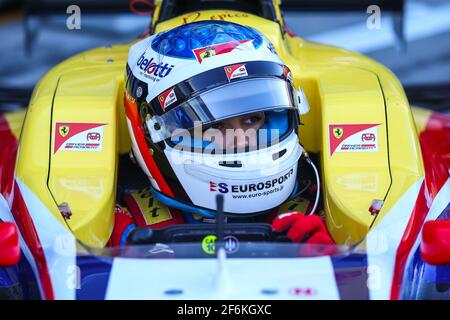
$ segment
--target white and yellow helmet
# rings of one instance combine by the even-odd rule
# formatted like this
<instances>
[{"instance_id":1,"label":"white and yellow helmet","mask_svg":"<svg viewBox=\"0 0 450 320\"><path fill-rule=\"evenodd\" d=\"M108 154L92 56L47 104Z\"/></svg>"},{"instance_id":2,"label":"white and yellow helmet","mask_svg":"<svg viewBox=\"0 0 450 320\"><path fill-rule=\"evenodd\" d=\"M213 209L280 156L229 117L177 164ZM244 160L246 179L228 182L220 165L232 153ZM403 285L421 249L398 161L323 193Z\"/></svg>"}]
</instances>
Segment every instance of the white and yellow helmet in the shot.
<instances>
[{"instance_id":1,"label":"white and yellow helmet","mask_svg":"<svg viewBox=\"0 0 450 320\"><path fill-rule=\"evenodd\" d=\"M298 164L302 149L298 141L297 131L301 109L308 109L302 90L294 90L289 69L278 56L272 44L259 32L251 28L225 21L203 21L189 24L149 37L131 47L128 58L125 103L128 124L135 157L150 179L154 196L168 206L209 217L214 216L216 193L224 194L224 212L231 215L250 215L267 212L277 207L293 195L297 186ZM258 129L256 148L229 151L209 140L205 140L202 129L227 119L256 112L265 112L265 124Z\"/></svg>"}]
</instances>

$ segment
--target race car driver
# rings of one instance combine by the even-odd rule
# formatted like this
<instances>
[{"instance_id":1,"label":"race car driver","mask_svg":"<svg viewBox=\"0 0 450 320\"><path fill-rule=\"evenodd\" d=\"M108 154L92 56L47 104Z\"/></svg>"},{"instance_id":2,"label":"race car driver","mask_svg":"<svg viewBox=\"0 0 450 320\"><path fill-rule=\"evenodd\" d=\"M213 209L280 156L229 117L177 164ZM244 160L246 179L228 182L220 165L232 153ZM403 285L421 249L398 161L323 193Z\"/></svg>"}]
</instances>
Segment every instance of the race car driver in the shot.
<instances>
[{"instance_id":1,"label":"race car driver","mask_svg":"<svg viewBox=\"0 0 450 320\"><path fill-rule=\"evenodd\" d=\"M228 221L269 221L274 231L283 232L293 241L320 244L334 244L322 219L314 213L318 204L319 187L316 183L314 204L302 208L306 215L298 210L299 205L308 203L308 196L299 198L302 177L299 162L302 157L313 166L299 142L298 132L299 116L308 108L302 90L294 88L290 71L277 54L272 44L259 32L251 28L224 21L202 21L184 25L147 38L132 46L128 57L124 106L131 139L133 156L149 178L150 188L129 194L124 199L128 209L116 207L116 220L110 246L125 245L128 233L136 226L158 228L181 223L206 223L214 221L217 193L224 196L224 208ZM318 173L314 166L318 183Z\"/></svg>"}]
</instances>

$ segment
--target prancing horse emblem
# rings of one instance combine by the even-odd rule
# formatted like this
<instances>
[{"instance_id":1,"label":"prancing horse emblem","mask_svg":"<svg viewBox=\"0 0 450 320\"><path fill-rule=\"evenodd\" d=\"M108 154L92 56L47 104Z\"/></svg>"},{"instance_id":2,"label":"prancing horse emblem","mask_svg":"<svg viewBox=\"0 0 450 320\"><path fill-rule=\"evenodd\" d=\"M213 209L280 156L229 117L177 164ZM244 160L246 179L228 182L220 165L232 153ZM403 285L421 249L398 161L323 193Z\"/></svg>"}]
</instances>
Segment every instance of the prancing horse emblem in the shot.
<instances>
[{"instance_id":1,"label":"prancing horse emblem","mask_svg":"<svg viewBox=\"0 0 450 320\"><path fill-rule=\"evenodd\" d=\"M343 136L344 132L343 128L339 127L337 127L333 129L333 133L336 139L340 139Z\"/></svg>"},{"instance_id":2,"label":"prancing horse emblem","mask_svg":"<svg viewBox=\"0 0 450 320\"><path fill-rule=\"evenodd\" d=\"M63 125L64 126L60 126L59 129L59 134L63 137L67 136L67 134L68 134L70 130L69 126Z\"/></svg>"}]
</instances>

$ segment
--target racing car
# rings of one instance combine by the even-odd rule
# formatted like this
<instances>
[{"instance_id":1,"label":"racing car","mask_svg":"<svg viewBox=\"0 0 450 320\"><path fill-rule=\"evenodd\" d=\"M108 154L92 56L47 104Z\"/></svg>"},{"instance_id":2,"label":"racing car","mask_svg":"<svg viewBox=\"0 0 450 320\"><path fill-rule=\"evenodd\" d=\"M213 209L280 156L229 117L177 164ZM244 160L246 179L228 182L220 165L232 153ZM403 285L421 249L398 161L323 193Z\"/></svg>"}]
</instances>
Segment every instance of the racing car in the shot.
<instances>
[{"instance_id":1,"label":"racing car","mask_svg":"<svg viewBox=\"0 0 450 320\"><path fill-rule=\"evenodd\" d=\"M302 86L311 110L301 117L300 142L319 168L322 195L321 203L329 232L336 244L331 250L324 245L294 244L272 231L270 225L262 223L249 224L229 223L224 218L222 199L218 198L215 224L184 224L157 229L135 228L122 248L107 246L114 223L114 207L124 194L139 190L143 207L154 198L145 189L148 182L129 157L131 143L126 123L123 98L125 87L123 74L131 44L97 48L72 57L56 66L46 74L35 88L27 110L0 115L0 298L15 299L450 299L450 142L450 116L419 108L412 108L398 79L387 68L363 55L339 48L306 41L292 33L284 21L279 0L230 2L157 1L147 36L193 22L207 20L222 20L253 27L266 36L292 72L294 84Z\"/></svg>"}]
</instances>

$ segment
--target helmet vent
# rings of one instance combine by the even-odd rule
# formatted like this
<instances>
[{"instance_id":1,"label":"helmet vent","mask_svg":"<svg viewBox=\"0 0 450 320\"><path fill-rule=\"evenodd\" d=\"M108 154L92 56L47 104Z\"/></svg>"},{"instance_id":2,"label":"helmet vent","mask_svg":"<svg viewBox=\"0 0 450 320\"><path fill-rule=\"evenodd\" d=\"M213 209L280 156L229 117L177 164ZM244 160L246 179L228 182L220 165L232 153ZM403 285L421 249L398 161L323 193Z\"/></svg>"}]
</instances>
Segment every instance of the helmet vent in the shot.
<instances>
[{"instance_id":1,"label":"helmet vent","mask_svg":"<svg viewBox=\"0 0 450 320\"><path fill-rule=\"evenodd\" d=\"M241 161L220 161L219 164L220 166L234 168L241 168L242 166L242 165Z\"/></svg>"},{"instance_id":2,"label":"helmet vent","mask_svg":"<svg viewBox=\"0 0 450 320\"><path fill-rule=\"evenodd\" d=\"M272 156L273 160L276 160L280 158L286 154L287 150L288 149L284 149L278 152L273 154Z\"/></svg>"}]
</instances>

